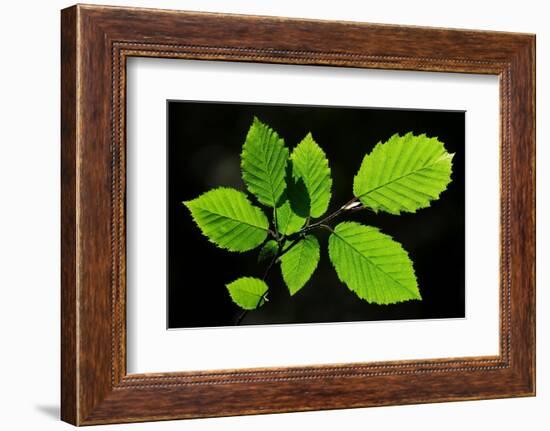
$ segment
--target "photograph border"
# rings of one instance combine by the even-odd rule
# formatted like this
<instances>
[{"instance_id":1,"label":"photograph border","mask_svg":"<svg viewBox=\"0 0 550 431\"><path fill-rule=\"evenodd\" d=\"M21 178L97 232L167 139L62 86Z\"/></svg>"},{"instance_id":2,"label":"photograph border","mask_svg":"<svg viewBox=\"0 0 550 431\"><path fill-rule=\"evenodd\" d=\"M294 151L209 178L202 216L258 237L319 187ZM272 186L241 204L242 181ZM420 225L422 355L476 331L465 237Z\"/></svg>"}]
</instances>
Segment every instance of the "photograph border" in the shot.
<instances>
[{"instance_id":1,"label":"photograph border","mask_svg":"<svg viewBox=\"0 0 550 431\"><path fill-rule=\"evenodd\" d=\"M360 407L535 395L535 35L526 34L418 27L114 7L79 5L64 9L61 16L61 314L61 416L64 421L80 425ZM500 77L500 147L501 151L500 232L500 354L496 356L213 371L168 373L126 374L126 247L125 243L126 59L130 56L384 69L492 74Z\"/></svg>"},{"instance_id":2,"label":"photograph border","mask_svg":"<svg viewBox=\"0 0 550 431\"><path fill-rule=\"evenodd\" d=\"M454 113L463 115L463 131L466 136L466 109L445 109L423 108L418 107L412 108L387 107L371 106L336 105L330 104L325 105L321 104L317 104L269 102L257 102L204 100L168 99L166 102L166 114L169 118L169 109L170 104L188 104L220 106L231 106L238 109L244 106L249 107L254 106L262 108L267 108L283 110L286 108L311 109L315 110L320 109L340 109L354 111L410 112L419 113ZM253 326L300 325L333 324L369 322L396 322L413 321L459 319L466 319L466 279L460 288L463 297L461 305L462 311L462 315L458 316L414 317L402 317L371 319L354 319L350 320L346 319L314 321L291 321L287 322L246 324L246 326ZM169 219L170 205L176 205L181 206L181 202L175 199L169 200L170 177L171 175L169 165L170 146L176 144L170 141L169 133L170 125L170 120L166 119L166 152L167 156L166 183L167 194L166 211L166 234L167 238L166 253L166 257L167 261L166 268L168 274L170 270L169 240L170 232L170 223ZM167 275L166 288L166 330L206 329L221 328L229 329L240 325L229 321L225 324L202 325L192 324L185 326L177 326L171 327L169 323L170 319L170 285L169 276ZM461 173L456 167L456 158L453 158L452 177L444 191L448 190L451 184L456 182L456 175L458 171L464 177L462 186L465 190L465 169ZM223 184L218 184L206 190L202 189L201 193L220 187L230 187L237 188L233 185ZM466 212L465 191L462 195L464 208L463 215L463 221L465 225ZM241 307L231 300L230 304L241 314L243 310ZM192 276L192 272L188 271L185 267L178 264L181 270L188 276ZM458 266L462 272L466 271L465 253L462 255L464 262L462 266ZM466 241L466 227L462 233L462 240L465 249ZM462 151L466 153L466 137L464 138ZM310 277L302 288L306 287L312 282ZM254 310L247 310L247 312L257 312L262 309L258 307ZM178 308L178 313L185 314L185 309ZM229 298L229 294L226 289L221 292ZM184 243L180 238L180 247L187 247ZM395 304L383 304L382 307L390 307ZM356 295L349 287L347 292ZM193 227L198 228L195 222L193 220ZM249 192L248 189L243 189L245 194ZM242 134L243 141L247 134ZM312 276L319 267L317 265ZM367 300L359 298L367 304ZM259 208L262 208L262 203L260 202ZM453 274L446 274L446 276L453 276ZM420 301L428 298L423 297ZM419 274L415 271L417 278ZM377 226L382 232L383 229ZM427 136L432 136L428 132ZM437 139L442 139L438 135ZM292 150L292 145L288 148ZM330 206L327 211L329 214ZM299 141L294 144L298 145ZM201 171L201 175L205 172ZM330 193L334 193L333 189ZM261 249L260 245L257 249ZM441 198L438 197L433 200ZM241 157L240 153L237 154Z\"/></svg>"}]
</instances>

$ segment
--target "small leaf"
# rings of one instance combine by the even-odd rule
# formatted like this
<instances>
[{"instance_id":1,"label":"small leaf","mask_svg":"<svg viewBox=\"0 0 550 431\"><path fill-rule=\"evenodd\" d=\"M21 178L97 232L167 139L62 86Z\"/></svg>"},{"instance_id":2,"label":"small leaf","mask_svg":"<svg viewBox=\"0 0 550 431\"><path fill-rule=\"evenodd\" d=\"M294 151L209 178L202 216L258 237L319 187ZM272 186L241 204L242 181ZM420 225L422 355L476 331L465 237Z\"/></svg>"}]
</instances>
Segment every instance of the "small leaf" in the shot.
<instances>
[{"instance_id":1,"label":"small leaf","mask_svg":"<svg viewBox=\"0 0 550 431\"><path fill-rule=\"evenodd\" d=\"M363 204L376 212L380 210L393 214L400 214L400 212L416 212L416 210L430 206L431 201L437 199L451 181L452 163L453 155L448 153L443 144L436 138L430 138L425 135L416 136L409 132L406 136L393 135L386 143L378 143L370 154L366 155L355 178L353 187L354 195L360 199Z\"/></svg>"},{"instance_id":2,"label":"small leaf","mask_svg":"<svg viewBox=\"0 0 550 431\"><path fill-rule=\"evenodd\" d=\"M312 275L318 264L320 256L320 249L318 241L316 237L312 235L307 235L304 239L299 242L280 257L282 275L291 295L293 295L301 289L305 285Z\"/></svg>"},{"instance_id":3,"label":"small leaf","mask_svg":"<svg viewBox=\"0 0 550 431\"><path fill-rule=\"evenodd\" d=\"M305 217L301 217L294 212L289 201L287 199L277 210L277 227L278 231L284 235L290 235L299 231L304 226L306 219Z\"/></svg>"},{"instance_id":4,"label":"small leaf","mask_svg":"<svg viewBox=\"0 0 550 431\"><path fill-rule=\"evenodd\" d=\"M246 310L252 310L262 306L265 302L265 295L268 290L268 286L263 280L252 277L242 277L226 285L232 300L236 304L240 307Z\"/></svg>"},{"instance_id":5,"label":"small leaf","mask_svg":"<svg viewBox=\"0 0 550 431\"><path fill-rule=\"evenodd\" d=\"M303 179L310 198L310 216L314 218L318 218L326 212L331 198L331 192L332 182L331 173L326 155L319 145L315 142L310 132L294 149L291 155L291 159L293 163L294 176Z\"/></svg>"},{"instance_id":6,"label":"small leaf","mask_svg":"<svg viewBox=\"0 0 550 431\"><path fill-rule=\"evenodd\" d=\"M193 219L202 232L211 242L224 249L240 252L250 250L261 245L268 235L268 221L261 209L251 204L244 193L230 188L218 188L208 191L195 199L184 203L190 211Z\"/></svg>"},{"instance_id":7,"label":"small leaf","mask_svg":"<svg viewBox=\"0 0 550 431\"><path fill-rule=\"evenodd\" d=\"M268 240L263 246L260 250L258 257L258 262L262 262L266 260L272 259L276 254L278 249L278 246L277 242L273 240Z\"/></svg>"},{"instance_id":8,"label":"small leaf","mask_svg":"<svg viewBox=\"0 0 550 431\"><path fill-rule=\"evenodd\" d=\"M359 224L355 222L343 222L336 226L329 238L329 255L340 280L360 298L370 303L383 304L391 304L409 300L421 299L412 263L407 253L398 242L394 241L391 237L382 233L376 228Z\"/></svg>"},{"instance_id":9,"label":"small leaf","mask_svg":"<svg viewBox=\"0 0 550 431\"><path fill-rule=\"evenodd\" d=\"M249 191L257 197L258 201L265 205L275 208L278 204L286 186L285 181L285 169L288 158L288 149L284 146L284 142L271 128L255 117L248 132L241 155L241 166L243 179Z\"/></svg>"}]
</instances>

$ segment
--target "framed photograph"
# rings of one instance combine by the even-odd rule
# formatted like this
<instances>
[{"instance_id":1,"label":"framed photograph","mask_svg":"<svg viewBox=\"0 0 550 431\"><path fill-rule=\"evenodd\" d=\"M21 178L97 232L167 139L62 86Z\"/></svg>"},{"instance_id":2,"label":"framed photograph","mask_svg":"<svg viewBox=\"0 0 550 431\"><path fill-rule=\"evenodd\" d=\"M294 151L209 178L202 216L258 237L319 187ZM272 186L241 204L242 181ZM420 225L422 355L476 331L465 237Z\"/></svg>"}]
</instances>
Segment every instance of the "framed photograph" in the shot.
<instances>
[{"instance_id":1,"label":"framed photograph","mask_svg":"<svg viewBox=\"0 0 550 431\"><path fill-rule=\"evenodd\" d=\"M535 395L535 35L81 5L62 10L62 420L81 425L527 396Z\"/></svg>"}]
</instances>

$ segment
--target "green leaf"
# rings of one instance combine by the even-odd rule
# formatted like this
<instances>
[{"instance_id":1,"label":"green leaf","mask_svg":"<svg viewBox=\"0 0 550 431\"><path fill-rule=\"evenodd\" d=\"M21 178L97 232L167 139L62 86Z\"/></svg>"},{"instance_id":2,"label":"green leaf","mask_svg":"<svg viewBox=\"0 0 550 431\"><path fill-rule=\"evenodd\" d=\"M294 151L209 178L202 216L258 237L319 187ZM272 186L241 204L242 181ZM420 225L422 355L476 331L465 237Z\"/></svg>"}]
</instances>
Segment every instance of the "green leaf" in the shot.
<instances>
[{"instance_id":1,"label":"green leaf","mask_svg":"<svg viewBox=\"0 0 550 431\"><path fill-rule=\"evenodd\" d=\"M268 235L268 221L261 209L251 204L244 193L230 188L218 188L208 191L195 199L184 203L190 211L193 219L202 232L211 242L224 249L240 252L250 250L261 245Z\"/></svg>"},{"instance_id":2,"label":"green leaf","mask_svg":"<svg viewBox=\"0 0 550 431\"><path fill-rule=\"evenodd\" d=\"M236 304L240 307L246 310L252 310L262 306L265 302L265 295L268 290L268 286L263 280L252 277L242 277L226 285L232 300Z\"/></svg>"},{"instance_id":3,"label":"green leaf","mask_svg":"<svg viewBox=\"0 0 550 431\"><path fill-rule=\"evenodd\" d=\"M310 212L310 198L303 179L293 176L293 163L290 159L287 164L286 175L286 189L282 198L283 204L277 208L277 230L284 235L290 235L297 232L303 227Z\"/></svg>"},{"instance_id":4,"label":"green leaf","mask_svg":"<svg viewBox=\"0 0 550 431\"><path fill-rule=\"evenodd\" d=\"M291 295L293 295L301 289L311 277L318 264L320 256L320 249L318 241L316 237L312 235L308 235L295 245L287 252L280 257L282 275Z\"/></svg>"},{"instance_id":5,"label":"green leaf","mask_svg":"<svg viewBox=\"0 0 550 431\"><path fill-rule=\"evenodd\" d=\"M258 257L258 262L262 262L266 260L268 260L272 258L276 255L278 249L278 245L276 241L274 240L268 240L263 246L260 250Z\"/></svg>"},{"instance_id":6,"label":"green leaf","mask_svg":"<svg viewBox=\"0 0 550 431\"><path fill-rule=\"evenodd\" d=\"M285 181L285 169L288 158L288 149L284 146L284 142L271 128L255 117L248 132L241 155L241 166L243 179L249 191L257 197L258 201L265 205L275 208L278 204L286 186Z\"/></svg>"},{"instance_id":7,"label":"green leaf","mask_svg":"<svg viewBox=\"0 0 550 431\"><path fill-rule=\"evenodd\" d=\"M343 222L336 226L329 238L329 255L340 280L360 298L370 303L383 304L391 304L409 300L421 299L412 263L407 253L398 242L394 241L391 237L382 233L376 228L359 224L355 222Z\"/></svg>"},{"instance_id":8,"label":"green leaf","mask_svg":"<svg viewBox=\"0 0 550 431\"><path fill-rule=\"evenodd\" d=\"M314 218L318 218L326 212L331 198L331 192L332 182L331 173L326 155L319 145L315 142L310 132L294 149L291 155L291 159L293 163L294 176L303 179L310 198L310 211L309 215Z\"/></svg>"},{"instance_id":9,"label":"green leaf","mask_svg":"<svg viewBox=\"0 0 550 431\"><path fill-rule=\"evenodd\" d=\"M299 177L295 171L293 162L290 158L287 165L286 180L286 189L283 197L285 201L288 200L290 204L292 211L301 218L306 219L310 214L310 199L309 194L303 179Z\"/></svg>"},{"instance_id":10,"label":"green leaf","mask_svg":"<svg viewBox=\"0 0 550 431\"><path fill-rule=\"evenodd\" d=\"M386 143L378 143L370 154L366 155L357 174L354 179L353 191L363 204L376 212L380 210L393 214L400 214L400 212L414 212L418 209L428 207L431 201L437 199L451 181L452 163L453 154L449 154L442 143L436 138L430 138L425 135L416 136L409 133L403 136L393 135Z\"/></svg>"},{"instance_id":11,"label":"green leaf","mask_svg":"<svg viewBox=\"0 0 550 431\"><path fill-rule=\"evenodd\" d=\"M278 231L284 235L290 235L299 231L305 224L306 218L298 215L292 209L290 201L286 200L277 210L277 227Z\"/></svg>"}]
</instances>

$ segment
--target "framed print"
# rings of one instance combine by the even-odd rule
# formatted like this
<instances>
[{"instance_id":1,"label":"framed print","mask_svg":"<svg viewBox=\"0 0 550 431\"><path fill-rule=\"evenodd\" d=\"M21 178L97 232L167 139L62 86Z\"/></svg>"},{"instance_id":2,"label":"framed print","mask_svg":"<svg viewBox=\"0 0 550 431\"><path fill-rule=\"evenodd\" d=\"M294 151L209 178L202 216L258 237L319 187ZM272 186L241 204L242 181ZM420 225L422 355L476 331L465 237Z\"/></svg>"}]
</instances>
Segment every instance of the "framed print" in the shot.
<instances>
[{"instance_id":1,"label":"framed print","mask_svg":"<svg viewBox=\"0 0 550 431\"><path fill-rule=\"evenodd\" d=\"M62 420L81 425L527 396L535 395L535 36L522 34L80 5L62 10Z\"/></svg>"}]
</instances>

